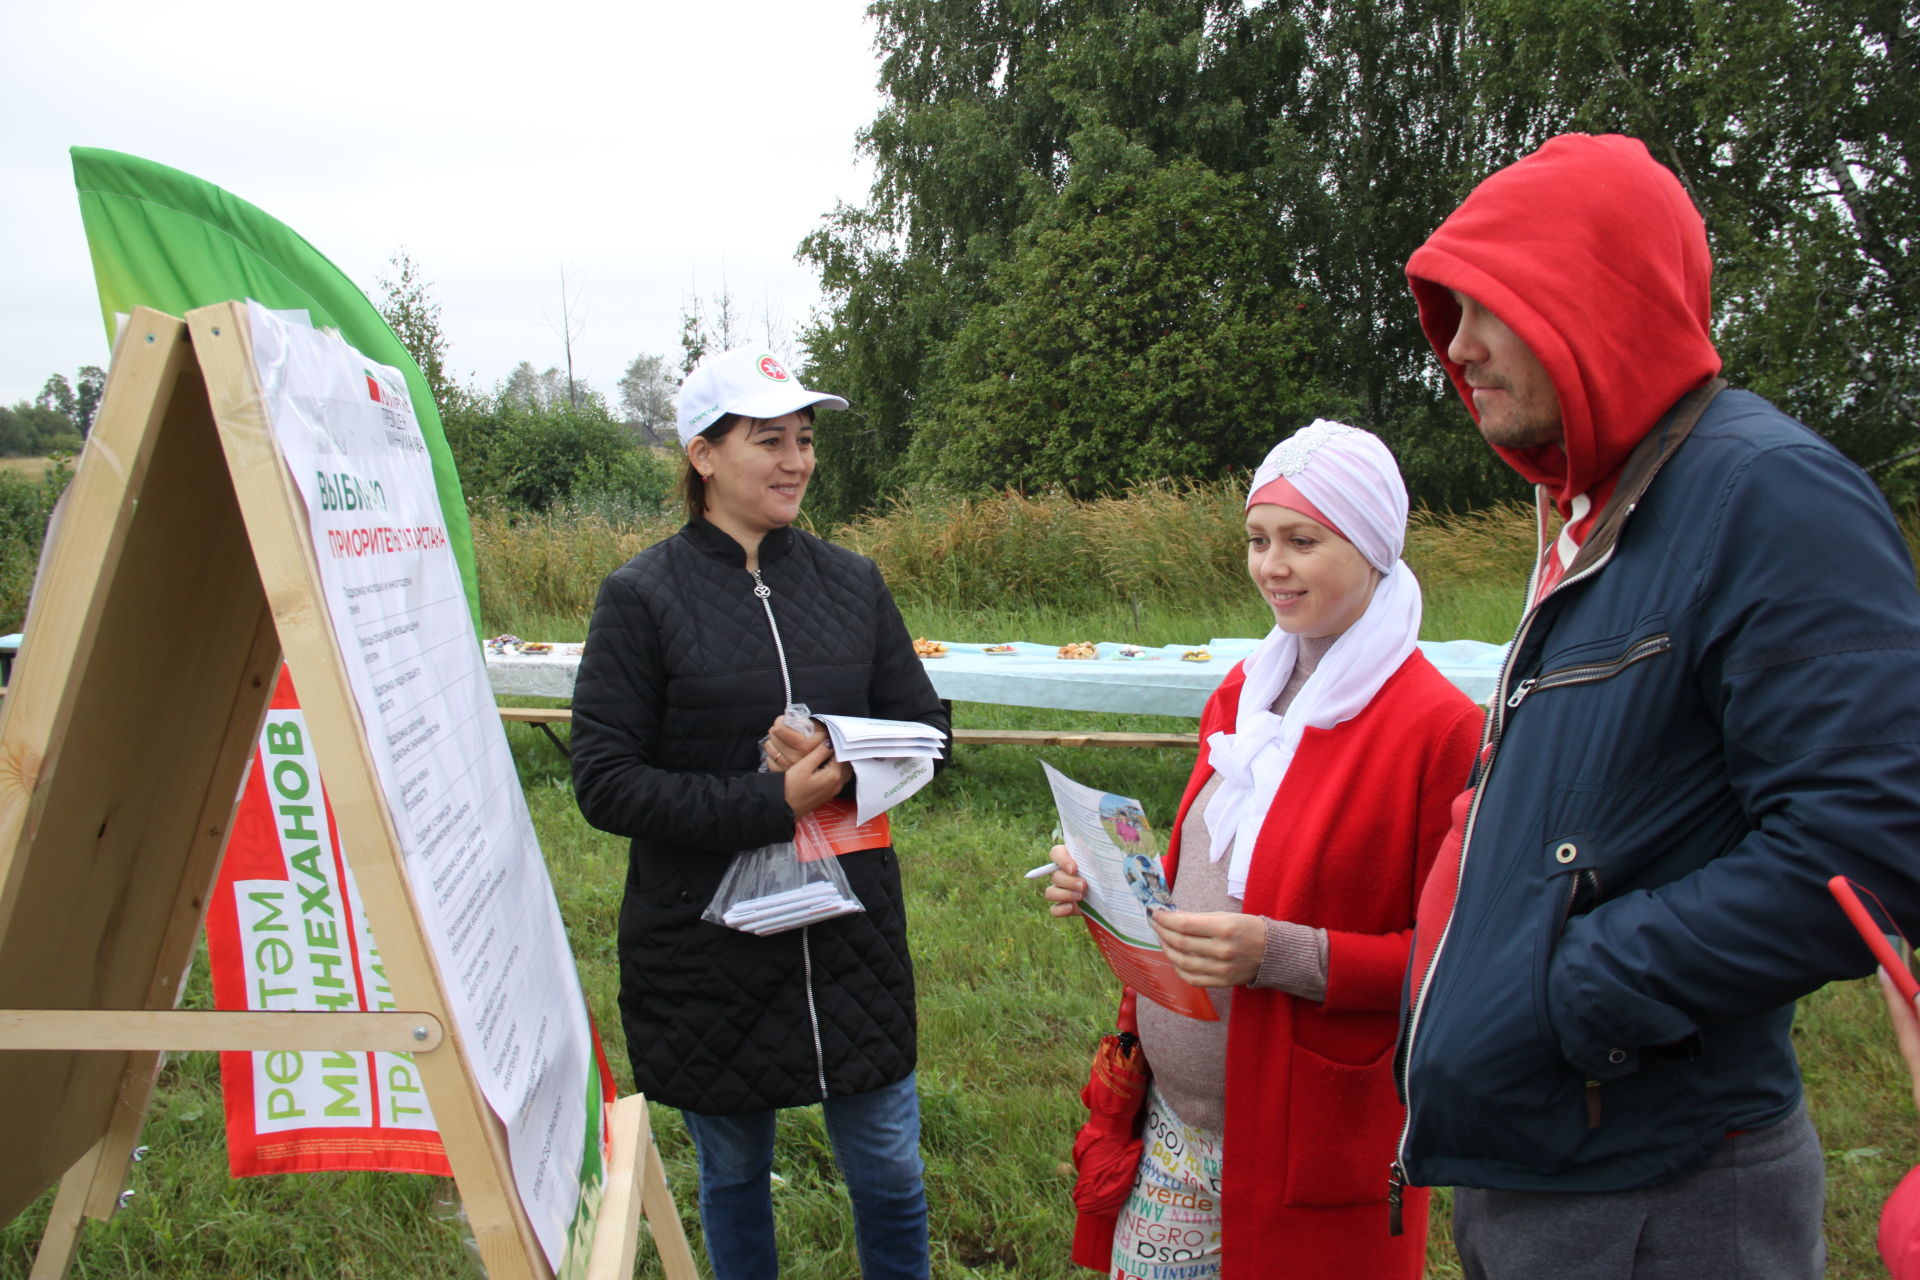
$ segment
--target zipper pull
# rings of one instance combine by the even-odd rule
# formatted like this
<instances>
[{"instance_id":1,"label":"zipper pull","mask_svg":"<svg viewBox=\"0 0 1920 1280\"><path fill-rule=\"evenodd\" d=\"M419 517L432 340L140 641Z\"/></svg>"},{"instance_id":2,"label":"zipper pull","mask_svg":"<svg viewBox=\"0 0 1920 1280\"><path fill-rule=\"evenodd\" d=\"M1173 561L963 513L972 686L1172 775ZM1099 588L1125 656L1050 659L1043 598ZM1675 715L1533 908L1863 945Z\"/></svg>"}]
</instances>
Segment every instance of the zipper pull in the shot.
<instances>
[{"instance_id":1,"label":"zipper pull","mask_svg":"<svg viewBox=\"0 0 1920 1280\"><path fill-rule=\"evenodd\" d=\"M760 571L755 569L749 571L755 583L753 594L764 601L770 597L771 591L762 581Z\"/></svg>"},{"instance_id":2,"label":"zipper pull","mask_svg":"<svg viewBox=\"0 0 1920 1280\"><path fill-rule=\"evenodd\" d=\"M1537 678L1527 678L1520 683L1506 701L1506 705L1509 710L1516 709L1527 697L1538 682Z\"/></svg>"},{"instance_id":3,"label":"zipper pull","mask_svg":"<svg viewBox=\"0 0 1920 1280\"><path fill-rule=\"evenodd\" d=\"M1397 1237L1404 1233L1403 1216L1403 1193L1407 1185L1403 1166L1400 1160L1395 1160L1390 1167L1388 1195L1389 1225L1390 1236Z\"/></svg>"},{"instance_id":4,"label":"zipper pull","mask_svg":"<svg viewBox=\"0 0 1920 1280\"><path fill-rule=\"evenodd\" d=\"M1601 1123L1601 1099L1600 1094L1601 1082L1589 1079L1585 1084L1586 1117L1588 1130L1599 1130Z\"/></svg>"}]
</instances>

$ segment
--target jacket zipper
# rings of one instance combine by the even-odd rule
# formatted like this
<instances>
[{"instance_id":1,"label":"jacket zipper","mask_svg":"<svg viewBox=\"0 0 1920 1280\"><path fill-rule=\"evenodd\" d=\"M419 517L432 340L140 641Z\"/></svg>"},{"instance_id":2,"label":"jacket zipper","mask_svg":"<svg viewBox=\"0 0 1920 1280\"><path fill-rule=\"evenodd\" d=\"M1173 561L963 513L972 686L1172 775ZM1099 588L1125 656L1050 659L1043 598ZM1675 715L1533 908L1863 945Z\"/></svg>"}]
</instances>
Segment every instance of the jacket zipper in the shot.
<instances>
[{"instance_id":1,"label":"jacket zipper","mask_svg":"<svg viewBox=\"0 0 1920 1280\"><path fill-rule=\"evenodd\" d=\"M792 689L784 647L770 603L771 589L763 582L759 569L749 569L754 582L753 594L761 603L765 612L771 636L774 642L785 695L784 708L793 704Z\"/></svg>"},{"instance_id":2,"label":"jacket zipper","mask_svg":"<svg viewBox=\"0 0 1920 1280\"><path fill-rule=\"evenodd\" d=\"M1515 709L1534 692L1562 686L1599 682L1611 678L1626 667L1643 659L1670 650L1672 646L1671 635L1663 633L1637 642L1624 653L1608 661L1571 666L1521 681L1506 701L1507 710Z\"/></svg>"},{"instance_id":3,"label":"jacket zipper","mask_svg":"<svg viewBox=\"0 0 1920 1280\"><path fill-rule=\"evenodd\" d=\"M810 941L810 926L803 926L801 933L803 973L811 1036L816 1058L816 1070L821 1100L828 1100L828 1087L820 1028L813 987ZM754 582L753 593L762 605L775 646L785 694L784 706L791 706L793 702L792 686L783 644L770 602L771 590L764 582L758 569L749 569Z\"/></svg>"},{"instance_id":4,"label":"jacket zipper","mask_svg":"<svg viewBox=\"0 0 1920 1280\"><path fill-rule=\"evenodd\" d=\"M1403 1234L1402 1199L1407 1182L1405 1161L1412 1114L1409 1066L1427 991L1449 937L1475 825L1504 729L1506 716L1537 686L1537 681L1522 682L1525 692L1516 689L1517 699L1507 693L1513 670L1530 629L1546 601L1542 600L1525 609L1507 653L1487 719L1474 788L1455 872L1453 906L1417 987L1413 987L1394 1068L1404 1108L1403 1124L1394 1159L1390 1166L1388 1194L1390 1235ZM1594 575L1610 561L1615 549L1611 545L1595 563L1556 584L1546 598ZM1537 588L1540 560L1539 554L1529 582L1529 601ZM1589 1119L1597 1113L1597 1091L1590 1094Z\"/></svg>"},{"instance_id":5,"label":"jacket zipper","mask_svg":"<svg viewBox=\"0 0 1920 1280\"><path fill-rule=\"evenodd\" d=\"M823 1102L828 1100L828 1088L819 1023L813 988L810 942L810 926L803 926L801 935L804 977L811 1033L816 1057L816 1066L820 1097Z\"/></svg>"}]
</instances>

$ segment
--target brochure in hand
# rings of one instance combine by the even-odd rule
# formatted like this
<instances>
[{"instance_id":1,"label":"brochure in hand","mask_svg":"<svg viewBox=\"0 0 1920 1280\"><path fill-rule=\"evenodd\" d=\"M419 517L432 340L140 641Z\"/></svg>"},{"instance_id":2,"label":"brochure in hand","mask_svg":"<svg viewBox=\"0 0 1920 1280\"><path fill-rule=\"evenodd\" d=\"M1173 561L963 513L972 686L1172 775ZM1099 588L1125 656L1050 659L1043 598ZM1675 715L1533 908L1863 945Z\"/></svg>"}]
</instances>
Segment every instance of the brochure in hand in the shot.
<instances>
[{"instance_id":1,"label":"brochure in hand","mask_svg":"<svg viewBox=\"0 0 1920 1280\"><path fill-rule=\"evenodd\" d=\"M924 723L841 715L820 715L813 717L827 728L836 760L849 763L856 777L857 823L862 826L921 789L930 780L946 734Z\"/></svg>"},{"instance_id":2,"label":"brochure in hand","mask_svg":"<svg viewBox=\"0 0 1920 1280\"><path fill-rule=\"evenodd\" d=\"M1151 830L1138 800L1085 787L1042 761L1059 813L1062 838L1088 888L1079 909L1092 937L1113 972L1126 984L1169 1010L1203 1021L1219 1020L1207 993L1180 979L1149 923L1150 912L1173 908Z\"/></svg>"}]
</instances>

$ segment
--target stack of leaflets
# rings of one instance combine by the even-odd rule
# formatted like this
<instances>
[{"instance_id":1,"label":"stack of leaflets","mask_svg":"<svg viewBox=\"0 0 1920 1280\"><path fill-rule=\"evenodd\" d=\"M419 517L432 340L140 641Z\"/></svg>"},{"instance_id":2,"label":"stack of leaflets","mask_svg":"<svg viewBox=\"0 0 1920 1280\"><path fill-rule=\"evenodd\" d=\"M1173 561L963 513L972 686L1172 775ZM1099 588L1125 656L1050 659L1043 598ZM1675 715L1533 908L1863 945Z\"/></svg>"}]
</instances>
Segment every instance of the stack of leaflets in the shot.
<instances>
[{"instance_id":1,"label":"stack of leaflets","mask_svg":"<svg viewBox=\"0 0 1920 1280\"><path fill-rule=\"evenodd\" d=\"M921 722L820 714L813 718L827 727L836 760L850 763L856 777L857 823L864 824L920 790L931 778L946 734Z\"/></svg>"},{"instance_id":2,"label":"stack of leaflets","mask_svg":"<svg viewBox=\"0 0 1920 1280\"><path fill-rule=\"evenodd\" d=\"M807 884L739 902L724 911L723 921L729 927L763 936L862 910L861 904L849 894L843 894L838 886L826 880L818 880Z\"/></svg>"}]
</instances>

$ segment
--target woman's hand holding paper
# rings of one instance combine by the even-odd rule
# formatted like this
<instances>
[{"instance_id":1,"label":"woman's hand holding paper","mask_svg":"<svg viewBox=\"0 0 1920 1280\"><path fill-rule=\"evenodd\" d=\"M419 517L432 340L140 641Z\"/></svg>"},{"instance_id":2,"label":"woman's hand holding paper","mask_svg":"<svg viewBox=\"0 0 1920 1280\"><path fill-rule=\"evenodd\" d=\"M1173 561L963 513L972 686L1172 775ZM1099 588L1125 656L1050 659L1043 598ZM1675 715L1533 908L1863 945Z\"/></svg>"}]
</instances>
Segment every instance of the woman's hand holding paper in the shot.
<instances>
[{"instance_id":1,"label":"woman's hand holding paper","mask_svg":"<svg viewBox=\"0 0 1920 1280\"><path fill-rule=\"evenodd\" d=\"M808 733L795 729L783 715L774 721L762 746L768 771L783 774L784 798L795 817L802 816L837 796L846 786L851 777L851 766L833 759L828 731L816 721Z\"/></svg>"},{"instance_id":2,"label":"woman's hand holding paper","mask_svg":"<svg viewBox=\"0 0 1920 1280\"><path fill-rule=\"evenodd\" d=\"M1057 918L1079 914L1078 904L1084 897L1087 883L1076 874L1077 868L1074 860L1065 845L1054 845L1049 853L1057 868L1043 890L1043 896L1050 902L1049 913Z\"/></svg>"},{"instance_id":3,"label":"woman's hand holding paper","mask_svg":"<svg viewBox=\"0 0 1920 1280\"><path fill-rule=\"evenodd\" d=\"M812 811L835 797L845 786L850 775L850 766L833 760L830 743L822 741L797 757L789 752L781 769L785 800L796 818Z\"/></svg>"},{"instance_id":4,"label":"woman's hand holding paper","mask_svg":"<svg viewBox=\"0 0 1920 1280\"><path fill-rule=\"evenodd\" d=\"M1184 981L1195 987L1218 988L1246 985L1258 974L1265 950L1266 921L1264 916L1227 912L1191 912L1174 910L1153 912L1149 919L1177 973Z\"/></svg>"},{"instance_id":5,"label":"woman's hand holding paper","mask_svg":"<svg viewBox=\"0 0 1920 1280\"><path fill-rule=\"evenodd\" d=\"M826 727L815 721L810 731L803 732L794 728L784 715L774 720L763 743L763 750L769 772L783 772L805 757L814 748L830 741Z\"/></svg>"}]
</instances>

